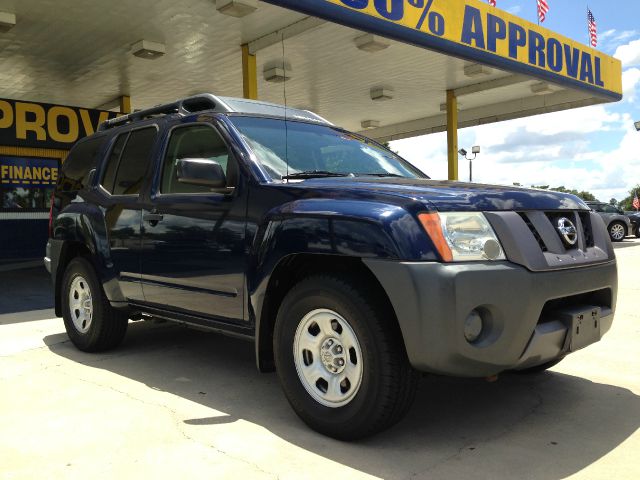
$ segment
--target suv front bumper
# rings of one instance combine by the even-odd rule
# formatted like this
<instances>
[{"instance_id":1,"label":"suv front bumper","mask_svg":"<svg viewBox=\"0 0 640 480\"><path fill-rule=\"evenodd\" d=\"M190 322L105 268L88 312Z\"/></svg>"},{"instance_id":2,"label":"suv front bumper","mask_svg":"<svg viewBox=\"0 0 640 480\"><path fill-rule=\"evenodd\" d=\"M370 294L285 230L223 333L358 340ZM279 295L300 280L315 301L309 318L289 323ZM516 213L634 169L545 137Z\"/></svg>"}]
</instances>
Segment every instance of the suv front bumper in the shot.
<instances>
[{"instance_id":1,"label":"suv front bumper","mask_svg":"<svg viewBox=\"0 0 640 480\"><path fill-rule=\"evenodd\" d=\"M615 260L599 265L535 273L511 262L443 263L403 262L365 259L364 261L386 291L397 316L410 362L418 370L441 374L472 377L490 376L506 370L531 367L562 357L576 348L570 340L571 322L566 319L575 311L599 311L598 333L590 340L597 341L612 325L617 289L617 269ZM473 309L482 312L484 328L479 340L470 344L465 337L465 322Z\"/></svg>"}]
</instances>

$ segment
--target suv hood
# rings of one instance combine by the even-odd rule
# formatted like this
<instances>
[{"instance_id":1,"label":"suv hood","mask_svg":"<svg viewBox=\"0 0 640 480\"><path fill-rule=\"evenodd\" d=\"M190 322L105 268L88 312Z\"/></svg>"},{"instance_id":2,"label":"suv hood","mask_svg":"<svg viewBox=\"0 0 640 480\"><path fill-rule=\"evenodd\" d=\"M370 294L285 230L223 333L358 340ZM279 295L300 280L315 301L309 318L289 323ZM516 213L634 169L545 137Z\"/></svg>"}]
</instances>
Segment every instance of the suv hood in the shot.
<instances>
[{"instance_id":1,"label":"suv hood","mask_svg":"<svg viewBox=\"0 0 640 480\"><path fill-rule=\"evenodd\" d=\"M467 183L461 182L420 179L358 177L330 177L332 178L311 179L295 183L296 187L301 188L339 189L342 195L351 192L361 198L362 193L369 192L375 197L399 197L405 200L420 201L432 209L440 211L494 211L517 210L589 210L586 204L579 198L571 194L536 189Z\"/></svg>"}]
</instances>

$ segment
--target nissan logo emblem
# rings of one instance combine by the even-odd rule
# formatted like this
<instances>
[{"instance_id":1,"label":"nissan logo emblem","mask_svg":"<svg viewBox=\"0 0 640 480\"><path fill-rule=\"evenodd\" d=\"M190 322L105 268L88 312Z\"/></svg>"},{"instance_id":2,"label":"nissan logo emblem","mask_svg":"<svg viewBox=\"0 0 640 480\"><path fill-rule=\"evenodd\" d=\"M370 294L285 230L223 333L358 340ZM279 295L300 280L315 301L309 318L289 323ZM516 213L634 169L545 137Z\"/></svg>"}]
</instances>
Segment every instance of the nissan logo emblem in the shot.
<instances>
[{"instance_id":1,"label":"nissan logo emblem","mask_svg":"<svg viewBox=\"0 0 640 480\"><path fill-rule=\"evenodd\" d=\"M557 222L557 229L565 243L570 246L574 246L577 242L578 237L576 228L574 224L569 219L565 217L560 217Z\"/></svg>"}]
</instances>

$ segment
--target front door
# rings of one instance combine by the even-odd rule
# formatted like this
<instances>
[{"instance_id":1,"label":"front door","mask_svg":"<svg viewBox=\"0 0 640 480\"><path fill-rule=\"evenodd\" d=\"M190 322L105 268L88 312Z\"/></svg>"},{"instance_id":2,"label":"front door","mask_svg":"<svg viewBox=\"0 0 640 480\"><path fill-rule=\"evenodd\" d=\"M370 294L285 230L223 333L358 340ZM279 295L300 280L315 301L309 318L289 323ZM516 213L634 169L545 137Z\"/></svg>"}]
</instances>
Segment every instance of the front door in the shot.
<instances>
[{"instance_id":1,"label":"front door","mask_svg":"<svg viewBox=\"0 0 640 480\"><path fill-rule=\"evenodd\" d=\"M246 258L245 232L247 200L246 185L238 174L238 167L225 142L216 129L211 124L191 124L174 128L170 133L166 150L160 166L160 180L142 214L143 224L142 283L145 302L154 306L183 313L222 320L244 321L244 289ZM203 158L218 161L226 172L228 186L233 188L227 193L217 193L204 186L180 183L176 174L176 161L185 158Z\"/></svg>"}]
</instances>

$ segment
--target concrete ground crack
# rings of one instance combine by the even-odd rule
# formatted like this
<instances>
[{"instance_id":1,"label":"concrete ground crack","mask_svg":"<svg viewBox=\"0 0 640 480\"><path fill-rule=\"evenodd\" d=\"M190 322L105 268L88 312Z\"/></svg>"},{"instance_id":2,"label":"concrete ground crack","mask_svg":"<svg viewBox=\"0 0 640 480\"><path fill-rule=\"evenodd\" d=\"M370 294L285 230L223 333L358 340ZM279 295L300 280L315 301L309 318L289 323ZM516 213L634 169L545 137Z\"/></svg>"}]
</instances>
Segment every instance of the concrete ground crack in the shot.
<instances>
[{"instance_id":1,"label":"concrete ground crack","mask_svg":"<svg viewBox=\"0 0 640 480\"><path fill-rule=\"evenodd\" d=\"M206 442L202 442L185 432L183 428L183 420L175 410L164 404L144 400L125 391L120 390L115 387L72 375L57 368L58 373L82 382L102 388L106 388L131 400L150 406L162 409L168 412L175 424L177 430L183 438L191 442L199 444L229 458L247 465L260 472L273 478L278 479L278 475L267 471L262 468L257 464L246 459L229 453L216 447L216 446Z\"/></svg>"}]
</instances>

